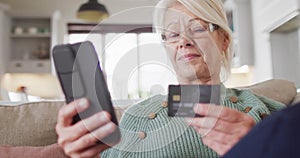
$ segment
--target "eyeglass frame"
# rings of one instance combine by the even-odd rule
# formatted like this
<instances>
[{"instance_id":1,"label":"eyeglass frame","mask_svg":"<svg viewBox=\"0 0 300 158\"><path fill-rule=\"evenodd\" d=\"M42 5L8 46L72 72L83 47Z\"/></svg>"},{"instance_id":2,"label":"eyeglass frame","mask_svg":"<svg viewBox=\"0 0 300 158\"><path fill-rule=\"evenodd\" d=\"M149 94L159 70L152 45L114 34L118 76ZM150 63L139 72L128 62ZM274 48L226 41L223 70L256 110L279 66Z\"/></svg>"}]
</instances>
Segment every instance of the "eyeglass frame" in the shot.
<instances>
[{"instance_id":1,"label":"eyeglass frame","mask_svg":"<svg viewBox=\"0 0 300 158\"><path fill-rule=\"evenodd\" d=\"M221 28L216 24L210 23L206 23L208 27L204 28L203 32L200 33L202 33L208 31L213 32L218 29ZM180 38L180 34L182 33L178 33L178 40L170 41L168 42L167 39L166 35L163 33L161 35L162 40L166 43L174 43L178 42ZM191 37L191 35L188 35L188 37ZM193 37L191 38L196 38L194 37Z\"/></svg>"}]
</instances>

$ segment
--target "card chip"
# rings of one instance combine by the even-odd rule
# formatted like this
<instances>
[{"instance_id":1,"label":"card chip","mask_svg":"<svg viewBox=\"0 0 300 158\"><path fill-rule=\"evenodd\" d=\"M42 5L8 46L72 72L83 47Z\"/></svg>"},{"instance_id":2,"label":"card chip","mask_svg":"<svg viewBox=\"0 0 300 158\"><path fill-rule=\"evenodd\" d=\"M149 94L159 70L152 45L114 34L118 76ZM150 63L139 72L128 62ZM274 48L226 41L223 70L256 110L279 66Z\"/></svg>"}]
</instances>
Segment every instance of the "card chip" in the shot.
<instances>
[{"instance_id":1,"label":"card chip","mask_svg":"<svg viewBox=\"0 0 300 158\"><path fill-rule=\"evenodd\" d=\"M220 85L169 85L168 102L168 115L172 117L201 117L201 115L196 114L193 109L194 105L199 103L214 104L219 105L220 103L220 95L221 91L220 89Z\"/></svg>"},{"instance_id":2,"label":"card chip","mask_svg":"<svg viewBox=\"0 0 300 158\"><path fill-rule=\"evenodd\" d=\"M173 101L180 101L180 95L173 95Z\"/></svg>"}]
</instances>

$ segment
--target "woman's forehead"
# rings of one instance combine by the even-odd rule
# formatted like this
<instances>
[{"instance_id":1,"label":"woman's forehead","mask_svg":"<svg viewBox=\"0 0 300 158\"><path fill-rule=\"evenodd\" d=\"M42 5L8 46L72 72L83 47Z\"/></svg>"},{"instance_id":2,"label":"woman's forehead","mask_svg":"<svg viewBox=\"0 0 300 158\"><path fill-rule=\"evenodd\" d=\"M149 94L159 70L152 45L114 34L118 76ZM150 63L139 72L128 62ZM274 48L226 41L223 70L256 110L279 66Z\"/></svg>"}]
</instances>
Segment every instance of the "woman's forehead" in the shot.
<instances>
[{"instance_id":1,"label":"woman's forehead","mask_svg":"<svg viewBox=\"0 0 300 158\"><path fill-rule=\"evenodd\" d=\"M194 16L189 16L185 14L181 14L183 13L180 14L176 16L177 15L172 15L168 16L168 14L165 18L164 26L167 27L173 25L190 25L191 23L195 23L195 22L199 24L203 24L202 25L206 23L205 21L198 17Z\"/></svg>"},{"instance_id":2,"label":"woman's forehead","mask_svg":"<svg viewBox=\"0 0 300 158\"><path fill-rule=\"evenodd\" d=\"M164 21L165 26L169 25L171 23L178 23L183 22L187 23L193 19L199 19L200 21L204 21L199 17L198 17L195 15L180 3L178 2L177 2L172 5L172 6L168 8L165 14L165 23Z\"/></svg>"}]
</instances>

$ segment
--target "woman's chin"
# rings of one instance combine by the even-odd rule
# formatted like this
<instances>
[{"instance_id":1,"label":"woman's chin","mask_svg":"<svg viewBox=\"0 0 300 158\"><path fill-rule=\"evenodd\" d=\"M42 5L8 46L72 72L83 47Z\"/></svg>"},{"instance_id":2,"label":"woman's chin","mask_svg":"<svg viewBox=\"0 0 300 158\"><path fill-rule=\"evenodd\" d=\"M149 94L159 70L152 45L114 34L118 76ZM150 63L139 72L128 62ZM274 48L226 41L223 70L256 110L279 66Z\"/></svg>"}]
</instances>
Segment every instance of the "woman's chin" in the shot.
<instances>
[{"instance_id":1,"label":"woman's chin","mask_svg":"<svg viewBox=\"0 0 300 158\"><path fill-rule=\"evenodd\" d=\"M181 79L184 80L197 80L199 79L197 75L196 70L195 72L193 68L192 70L190 66L189 68L183 69L185 68L181 68L180 71L177 72L177 75L180 76Z\"/></svg>"}]
</instances>

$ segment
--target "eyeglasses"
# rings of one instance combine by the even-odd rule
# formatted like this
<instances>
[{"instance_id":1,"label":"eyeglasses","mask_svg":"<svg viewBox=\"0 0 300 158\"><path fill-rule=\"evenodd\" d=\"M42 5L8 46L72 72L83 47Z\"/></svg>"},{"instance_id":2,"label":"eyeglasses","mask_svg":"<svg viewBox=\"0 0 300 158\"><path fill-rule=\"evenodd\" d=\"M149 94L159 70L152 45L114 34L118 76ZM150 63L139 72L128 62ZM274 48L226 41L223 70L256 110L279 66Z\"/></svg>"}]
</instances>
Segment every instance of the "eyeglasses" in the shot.
<instances>
[{"instance_id":1,"label":"eyeglasses","mask_svg":"<svg viewBox=\"0 0 300 158\"><path fill-rule=\"evenodd\" d=\"M187 27L184 32L185 32L185 36L192 38L199 38L203 37L203 33L207 31L213 32L214 31L218 29L219 27L218 25L210 23L208 23L205 25L203 25L199 22L195 22L197 21L190 23ZM180 33L184 31L179 31L179 29L168 29L163 31L165 32L161 34L162 40L167 43L175 43L179 41L182 35Z\"/></svg>"}]
</instances>

